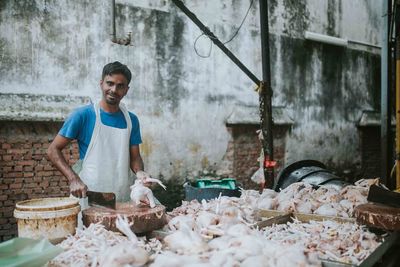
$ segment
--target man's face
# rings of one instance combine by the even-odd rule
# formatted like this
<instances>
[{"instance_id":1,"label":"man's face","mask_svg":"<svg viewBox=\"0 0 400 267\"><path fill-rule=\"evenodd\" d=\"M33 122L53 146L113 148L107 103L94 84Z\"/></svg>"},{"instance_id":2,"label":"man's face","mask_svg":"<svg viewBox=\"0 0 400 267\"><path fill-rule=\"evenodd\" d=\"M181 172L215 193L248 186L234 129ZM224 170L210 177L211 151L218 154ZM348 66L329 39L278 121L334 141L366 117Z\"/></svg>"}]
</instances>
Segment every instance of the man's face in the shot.
<instances>
[{"instance_id":1,"label":"man's face","mask_svg":"<svg viewBox=\"0 0 400 267\"><path fill-rule=\"evenodd\" d=\"M110 105L119 105L119 104L121 100L127 93L129 88L127 80L124 75L120 74L113 74L109 75L106 75L103 80L100 81L100 84L102 91L103 96L102 97L105 102Z\"/></svg>"}]
</instances>

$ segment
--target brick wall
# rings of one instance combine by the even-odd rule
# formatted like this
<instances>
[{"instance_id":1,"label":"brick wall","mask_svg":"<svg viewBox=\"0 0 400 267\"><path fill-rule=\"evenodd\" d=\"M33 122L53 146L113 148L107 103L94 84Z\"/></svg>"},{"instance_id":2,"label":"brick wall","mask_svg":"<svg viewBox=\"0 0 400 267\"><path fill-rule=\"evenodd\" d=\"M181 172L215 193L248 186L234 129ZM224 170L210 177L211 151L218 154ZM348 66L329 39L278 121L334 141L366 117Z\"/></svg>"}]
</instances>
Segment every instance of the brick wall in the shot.
<instances>
[{"instance_id":1,"label":"brick wall","mask_svg":"<svg viewBox=\"0 0 400 267\"><path fill-rule=\"evenodd\" d=\"M0 121L0 242L7 240L13 237L17 236L17 230L16 221L13 215L15 204L19 201L35 198L69 196L69 188L66 178L58 171L53 167L51 162L47 159L46 152L49 145L60 128L61 124L53 122L26 122ZM64 149L63 153L68 162L72 165L79 157L78 147L76 143L72 143L68 148Z\"/></svg>"},{"instance_id":2,"label":"brick wall","mask_svg":"<svg viewBox=\"0 0 400 267\"><path fill-rule=\"evenodd\" d=\"M254 172L258 170L259 166L257 159L259 157L261 149L261 144L256 133L259 128L257 125L236 125L228 127L228 129L232 136L232 138L228 145L228 149L227 153L231 154L230 158L232 161L232 176L238 180L243 186L246 189L258 189L258 185L251 181L250 179ZM277 162L277 167L275 170L275 178L282 166L284 166L285 145L285 140L288 127L280 126L276 126L273 128L274 148L274 158Z\"/></svg>"},{"instance_id":3,"label":"brick wall","mask_svg":"<svg viewBox=\"0 0 400 267\"><path fill-rule=\"evenodd\" d=\"M373 178L380 177L381 173L380 172L381 157L380 132L380 127L363 127L360 132L361 134L361 177L366 178Z\"/></svg>"}]
</instances>

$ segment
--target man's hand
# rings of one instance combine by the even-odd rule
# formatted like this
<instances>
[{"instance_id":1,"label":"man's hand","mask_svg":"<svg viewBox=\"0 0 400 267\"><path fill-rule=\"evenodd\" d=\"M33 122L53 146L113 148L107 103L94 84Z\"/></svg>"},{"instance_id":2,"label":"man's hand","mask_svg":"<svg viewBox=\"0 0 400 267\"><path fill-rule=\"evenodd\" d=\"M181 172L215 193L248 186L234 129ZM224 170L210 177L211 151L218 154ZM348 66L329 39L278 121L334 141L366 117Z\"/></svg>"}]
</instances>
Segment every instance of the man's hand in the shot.
<instances>
[{"instance_id":1,"label":"man's hand","mask_svg":"<svg viewBox=\"0 0 400 267\"><path fill-rule=\"evenodd\" d=\"M136 174L137 179L140 179L143 183L143 185L152 189L154 188L154 185L152 184L156 183L158 184L166 190L166 188L164 184L158 179L153 178L147 173L143 171L138 171Z\"/></svg>"},{"instance_id":2,"label":"man's hand","mask_svg":"<svg viewBox=\"0 0 400 267\"><path fill-rule=\"evenodd\" d=\"M75 177L77 178L71 179L70 186L70 190L71 194L75 196L75 197L82 198L86 197L86 193L88 189L88 187L82 181L79 177Z\"/></svg>"}]
</instances>

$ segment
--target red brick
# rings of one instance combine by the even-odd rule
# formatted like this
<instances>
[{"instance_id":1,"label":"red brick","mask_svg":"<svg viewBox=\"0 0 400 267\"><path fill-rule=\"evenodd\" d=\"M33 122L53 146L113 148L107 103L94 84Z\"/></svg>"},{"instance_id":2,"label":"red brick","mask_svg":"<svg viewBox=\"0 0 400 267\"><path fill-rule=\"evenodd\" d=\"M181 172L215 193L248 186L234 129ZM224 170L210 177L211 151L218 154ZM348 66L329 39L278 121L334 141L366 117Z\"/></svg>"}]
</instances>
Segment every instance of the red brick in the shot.
<instances>
[{"instance_id":1,"label":"red brick","mask_svg":"<svg viewBox=\"0 0 400 267\"><path fill-rule=\"evenodd\" d=\"M35 171L41 171L45 168L41 165L37 165L36 167L35 165Z\"/></svg>"},{"instance_id":2,"label":"red brick","mask_svg":"<svg viewBox=\"0 0 400 267\"><path fill-rule=\"evenodd\" d=\"M14 184L10 184L9 187L11 189L15 189L22 188L22 183L12 183Z\"/></svg>"},{"instance_id":3,"label":"red brick","mask_svg":"<svg viewBox=\"0 0 400 267\"><path fill-rule=\"evenodd\" d=\"M24 189L23 192L29 196L31 193L32 195L33 189L29 188L28 188Z\"/></svg>"},{"instance_id":4,"label":"red brick","mask_svg":"<svg viewBox=\"0 0 400 267\"><path fill-rule=\"evenodd\" d=\"M33 188L37 187L37 184L35 183L27 183L29 184L24 184L24 189L27 188ZM27 192L27 190L24 191Z\"/></svg>"},{"instance_id":5,"label":"red brick","mask_svg":"<svg viewBox=\"0 0 400 267\"><path fill-rule=\"evenodd\" d=\"M39 184L40 186L45 188L48 187L49 187L49 182L48 181L44 181Z\"/></svg>"},{"instance_id":6,"label":"red brick","mask_svg":"<svg viewBox=\"0 0 400 267\"><path fill-rule=\"evenodd\" d=\"M37 176L33 178L33 181L36 182L41 182L43 179L43 177L39 176Z\"/></svg>"},{"instance_id":7,"label":"red brick","mask_svg":"<svg viewBox=\"0 0 400 267\"><path fill-rule=\"evenodd\" d=\"M42 149L34 149L32 155L39 155L43 156L45 153L46 152Z\"/></svg>"},{"instance_id":8,"label":"red brick","mask_svg":"<svg viewBox=\"0 0 400 267\"><path fill-rule=\"evenodd\" d=\"M17 172L21 172L23 170L23 166L14 166L14 171Z\"/></svg>"},{"instance_id":9,"label":"red brick","mask_svg":"<svg viewBox=\"0 0 400 267\"><path fill-rule=\"evenodd\" d=\"M9 185L7 184L0 184L0 190L4 190L9 188Z\"/></svg>"},{"instance_id":10,"label":"red brick","mask_svg":"<svg viewBox=\"0 0 400 267\"><path fill-rule=\"evenodd\" d=\"M3 161L11 161L13 159L12 155L3 155L2 158Z\"/></svg>"},{"instance_id":11,"label":"red brick","mask_svg":"<svg viewBox=\"0 0 400 267\"><path fill-rule=\"evenodd\" d=\"M33 155L32 158L37 161L39 161L44 159L46 158L42 155Z\"/></svg>"},{"instance_id":12,"label":"red brick","mask_svg":"<svg viewBox=\"0 0 400 267\"><path fill-rule=\"evenodd\" d=\"M15 204L15 202L10 200L6 200L5 202L4 200L4 206L14 206Z\"/></svg>"},{"instance_id":13,"label":"red brick","mask_svg":"<svg viewBox=\"0 0 400 267\"><path fill-rule=\"evenodd\" d=\"M52 171L45 171L43 175L43 176L48 177L53 175L55 173Z\"/></svg>"},{"instance_id":14,"label":"red brick","mask_svg":"<svg viewBox=\"0 0 400 267\"><path fill-rule=\"evenodd\" d=\"M35 165L35 161L31 160L22 160L24 161L19 161L18 160L17 165L24 166L31 166Z\"/></svg>"},{"instance_id":15,"label":"red brick","mask_svg":"<svg viewBox=\"0 0 400 267\"><path fill-rule=\"evenodd\" d=\"M33 156L32 158L32 153L28 153L24 155L23 158L25 160L32 160Z\"/></svg>"},{"instance_id":16,"label":"red brick","mask_svg":"<svg viewBox=\"0 0 400 267\"><path fill-rule=\"evenodd\" d=\"M3 168L2 166L2 171L5 172L11 172L13 169L13 167L9 166L4 166Z\"/></svg>"},{"instance_id":17,"label":"red brick","mask_svg":"<svg viewBox=\"0 0 400 267\"><path fill-rule=\"evenodd\" d=\"M34 143L33 146L34 148L38 148L42 147L42 144L40 143Z\"/></svg>"},{"instance_id":18,"label":"red brick","mask_svg":"<svg viewBox=\"0 0 400 267\"><path fill-rule=\"evenodd\" d=\"M2 224L2 229L7 229L8 230L12 228L12 225L10 224L4 224L3 226Z\"/></svg>"},{"instance_id":19,"label":"red brick","mask_svg":"<svg viewBox=\"0 0 400 267\"><path fill-rule=\"evenodd\" d=\"M27 148L28 149L32 148L32 144L30 142L26 142L25 144L24 142L23 148Z\"/></svg>"},{"instance_id":20,"label":"red brick","mask_svg":"<svg viewBox=\"0 0 400 267\"><path fill-rule=\"evenodd\" d=\"M47 143L43 143L42 146L45 150L46 149L49 147L50 143L46 142Z\"/></svg>"},{"instance_id":21,"label":"red brick","mask_svg":"<svg viewBox=\"0 0 400 267\"><path fill-rule=\"evenodd\" d=\"M33 177L24 177L23 180L24 178L24 183L32 183L33 181Z\"/></svg>"},{"instance_id":22,"label":"red brick","mask_svg":"<svg viewBox=\"0 0 400 267\"><path fill-rule=\"evenodd\" d=\"M22 149L12 148L13 149L8 149L7 152L9 154L24 154L28 151L26 149Z\"/></svg>"},{"instance_id":23,"label":"red brick","mask_svg":"<svg viewBox=\"0 0 400 267\"><path fill-rule=\"evenodd\" d=\"M51 165L45 165L44 168L45 171L51 171L49 170L53 171L54 169L55 168Z\"/></svg>"},{"instance_id":24,"label":"red brick","mask_svg":"<svg viewBox=\"0 0 400 267\"><path fill-rule=\"evenodd\" d=\"M1 230L0 231L0 236L5 236L3 237L6 241L7 239L6 240L7 234L11 233L10 232L9 230L3 230L5 229Z\"/></svg>"},{"instance_id":25,"label":"red brick","mask_svg":"<svg viewBox=\"0 0 400 267\"><path fill-rule=\"evenodd\" d=\"M15 207L13 206L9 206L7 207L0 207L0 212L7 213L5 212L10 212L10 211L12 212L13 211ZM7 217L5 214L4 217Z\"/></svg>"},{"instance_id":26,"label":"red brick","mask_svg":"<svg viewBox=\"0 0 400 267\"><path fill-rule=\"evenodd\" d=\"M42 193L44 192L42 188L35 188L34 191L35 194ZM37 194L36 197L38 197Z\"/></svg>"},{"instance_id":27,"label":"red brick","mask_svg":"<svg viewBox=\"0 0 400 267\"><path fill-rule=\"evenodd\" d=\"M24 171L27 172L32 172L33 171L33 167L31 166L24 166Z\"/></svg>"},{"instance_id":28,"label":"red brick","mask_svg":"<svg viewBox=\"0 0 400 267\"><path fill-rule=\"evenodd\" d=\"M34 173L32 172L24 172L23 175L23 177L33 177L34 175Z\"/></svg>"},{"instance_id":29,"label":"red brick","mask_svg":"<svg viewBox=\"0 0 400 267\"><path fill-rule=\"evenodd\" d=\"M10 149L11 147L12 146L8 143L3 143L1 147L3 149Z\"/></svg>"},{"instance_id":30,"label":"red brick","mask_svg":"<svg viewBox=\"0 0 400 267\"><path fill-rule=\"evenodd\" d=\"M8 176L4 176L3 180L2 178L2 183L7 184L11 184L15 182L15 179L13 178L9 178Z\"/></svg>"}]
</instances>

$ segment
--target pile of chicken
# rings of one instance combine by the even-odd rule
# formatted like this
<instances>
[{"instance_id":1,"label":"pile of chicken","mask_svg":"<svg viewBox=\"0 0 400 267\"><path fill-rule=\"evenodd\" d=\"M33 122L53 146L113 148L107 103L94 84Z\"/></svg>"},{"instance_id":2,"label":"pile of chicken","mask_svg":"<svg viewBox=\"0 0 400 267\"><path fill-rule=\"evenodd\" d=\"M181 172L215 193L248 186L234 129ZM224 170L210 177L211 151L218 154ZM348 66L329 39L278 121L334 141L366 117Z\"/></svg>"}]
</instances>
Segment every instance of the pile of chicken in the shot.
<instances>
[{"instance_id":1,"label":"pile of chicken","mask_svg":"<svg viewBox=\"0 0 400 267\"><path fill-rule=\"evenodd\" d=\"M77 229L75 236L70 236L59 245L64 251L46 265L49 267L58 267L75 266L79 267L94 266L101 266L105 267L112 266L142 266L148 262L149 256L162 250L162 243L155 239L148 239L144 237L139 238L130 230L130 226L126 218L119 217L117 221L117 228L126 236L105 229L103 225L99 224L92 224L88 227L83 229Z\"/></svg>"},{"instance_id":2,"label":"pile of chicken","mask_svg":"<svg viewBox=\"0 0 400 267\"><path fill-rule=\"evenodd\" d=\"M274 210L311 214L315 214L328 216L347 217L353 217L353 212L355 207L361 204L367 203L367 198L369 187L373 184L379 184L379 179L361 179L354 184L347 186L340 190L333 186L327 185L321 185L318 189L314 189L312 185L300 182L292 184L278 193L272 190L265 189L257 201L257 209Z\"/></svg>"},{"instance_id":3,"label":"pile of chicken","mask_svg":"<svg viewBox=\"0 0 400 267\"><path fill-rule=\"evenodd\" d=\"M172 217L164 230L167 234L162 244L155 240L138 239L130 230L130 226L126 220L119 218L117 228L129 238L107 231L99 225L93 225L69 238L59 245L66 250L51 263L56 266L140 266L144 265L155 266L267 266L321 266L320 259L338 260L357 264L363 260L380 244L376 235L353 223L345 223L341 224L331 221L303 223L298 222L276 225L262 229L257 229L255 214L258 209L272 209L329 215L350 216L354 207L361 203L365 203L369 185L376 182L375 180L362 180L339 191L327 186L315 190L309 185L301 183L293 184L279 193L267 189L261 194L253 190L243 190L241 198L237 198L221 196L216 199L208 201L183 201L181 206L168 213Z\"/></svg>"},{"instance_id":4,"label":"pile of chicken","mask_svg":"<svg viewBox=\"0 0 400 267\"><path fill-rule=\"evenodd\" d=\"M335 221L311 221L308 223L303 223L294 219L294 223L280 224L274 225L263 229L264 235L268 240L276 241L287 246L299 245L304 248L305 253L317 253L319 258L354 264L358 264L375 250L380 243L379 237L368 231L362 226L352 223L339 223Z\"/></svg>"}]
</instances>

